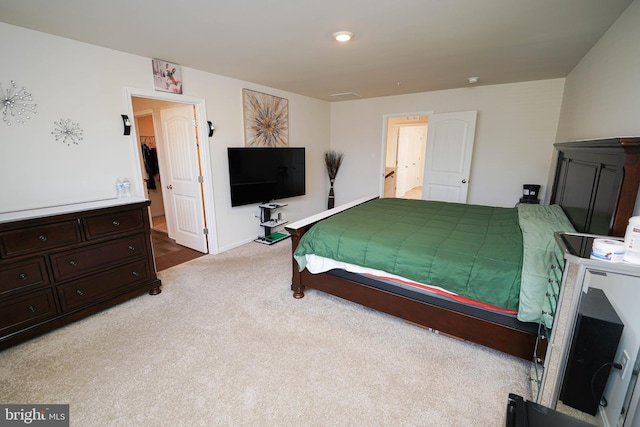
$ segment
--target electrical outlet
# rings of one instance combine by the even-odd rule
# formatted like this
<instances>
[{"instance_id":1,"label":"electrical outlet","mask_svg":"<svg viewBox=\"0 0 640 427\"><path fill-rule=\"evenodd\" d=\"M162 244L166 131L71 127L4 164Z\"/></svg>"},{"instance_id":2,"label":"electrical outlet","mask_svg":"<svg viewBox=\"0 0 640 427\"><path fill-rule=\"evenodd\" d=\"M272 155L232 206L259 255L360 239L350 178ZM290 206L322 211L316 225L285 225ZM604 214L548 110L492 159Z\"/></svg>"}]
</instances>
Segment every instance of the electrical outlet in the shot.
<instances>
[{"instance_id":1,"label":"electrical outlet","mask_svg":"<svg viewBox=\"0 0 640 427\"><path fill-rule=\"evenodd\" d=\"M620 371L621 379L624 380L626 375L626 373L630 360L629 356L626 350L624 350L621 358L620 363L623 367L618 371Z\"/></svg>"}]
</instances>

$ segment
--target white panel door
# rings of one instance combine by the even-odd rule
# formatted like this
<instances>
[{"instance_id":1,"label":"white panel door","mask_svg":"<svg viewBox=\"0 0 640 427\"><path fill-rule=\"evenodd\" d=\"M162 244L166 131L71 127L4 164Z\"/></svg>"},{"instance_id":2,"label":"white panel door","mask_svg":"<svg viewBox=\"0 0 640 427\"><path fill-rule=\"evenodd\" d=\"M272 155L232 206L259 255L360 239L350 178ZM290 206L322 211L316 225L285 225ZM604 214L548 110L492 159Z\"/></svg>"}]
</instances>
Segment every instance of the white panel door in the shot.
<instances>
[{"instance_id":1,"label":"white panel door","mask_svg":"<svg viewBox=\"0 0 640 427\"><path fill-rule=\"evenodd\" d=\"M466 203L476 123L477 111L447 113L430 115L427 136L423 189L422 198L426 200Z\"/></svg>"},{"instance_id":2,"label":"white panel door","mask_svg":"<svg viewBox=\"0 0 640 427\"><path fill-rule=\"evenodd\" d=\"M423 170L424 162L423 158L424 154L425 125L412 125L410 126L401 126L399 129L397 162L398 180L401 184L397 184L397 197L403 197L405 193L414 188L422 185Z\"/></svg>"},{"instance_id":3,"label":"white panel door","mask_svg":"<svg viewBox=\"0 0 640 427\"><path fill-rule=\"evenodd\" d=\"M205 224L203 199L201 185L199 180L200 172L196 131L193 106L185 105L161 110L161 118L164 142L164 156L168 171L168 177L162 177L162 182L165 187L165 193L170 193L170 206L172 221L172 234L178 244L182 245L207 254L207 237L204 233Z\"/></svg>"},{"instance_id":4,"label":"white panel door","mask_svg":"<svg viewBox=\"0 0 640 427\"><path fill-rule=\"evenodd\" d=\"M411 136L409 148L410 152L409 157L409 177L407 187L410 189L421 186L423 181L424 161L425 147L424 145L426 125L421 125L419 126L412 126L408 127Z\"/></svg>"},{"instance_id":5,"label":"white panel door","mask_svg":"<svg viewBox=\"0 0 640 427\"><path fill-rule=\"evenodd\" d=\"M401 197L408 191L409 165L409 134L406 132L404 127L400 127L398 135L397 153L396 174L397 174L395 196L397 197Z\"/></svg>"}]
</instances>

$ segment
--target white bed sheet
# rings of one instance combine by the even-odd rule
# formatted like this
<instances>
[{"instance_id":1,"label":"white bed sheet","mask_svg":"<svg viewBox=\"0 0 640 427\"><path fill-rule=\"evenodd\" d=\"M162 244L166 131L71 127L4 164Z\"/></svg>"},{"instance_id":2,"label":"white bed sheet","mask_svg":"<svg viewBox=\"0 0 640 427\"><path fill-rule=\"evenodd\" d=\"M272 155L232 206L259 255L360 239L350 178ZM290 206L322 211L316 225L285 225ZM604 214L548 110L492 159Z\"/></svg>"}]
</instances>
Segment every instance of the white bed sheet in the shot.
<instances>
[{"instance_id":1,"label":"white bed sheet","mask_svg":"<svg viewBox=\"0 0 640 427\"><path fill-rule=\"evenodd\" d=\"M360 266L335 260L312 254L305 254L306 264L305 268L312 274L319 274L334 269L340 269L357 274L362 274L389 281L403 288L428 294L438 297L447 299L451 299L490 311L515 316L515 312L511 310L507 310L469 299L447 290L438 286L429 285L415 281L380 270Z\"/></svg>"}]
</instances>

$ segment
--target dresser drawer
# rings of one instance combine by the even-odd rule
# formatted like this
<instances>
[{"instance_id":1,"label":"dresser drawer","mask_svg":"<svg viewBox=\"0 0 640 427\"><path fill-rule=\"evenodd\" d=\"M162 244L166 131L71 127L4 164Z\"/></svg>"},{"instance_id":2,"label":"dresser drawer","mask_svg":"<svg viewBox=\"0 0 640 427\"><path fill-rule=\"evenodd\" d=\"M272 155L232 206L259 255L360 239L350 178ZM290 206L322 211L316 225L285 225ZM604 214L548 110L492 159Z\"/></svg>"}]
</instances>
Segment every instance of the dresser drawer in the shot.
<instances>
[{"instance_id":1,"label":"dresser drawer","mask_svg":"<svg viewBox=\"0 0 640 427\"><path fill-rule=\"evenodd\" d=\"M10 292L23 291L32 288L36 288L50 284L47 273L45 261L43 257L39 257L31 259L17 262L0 264L0 296L4 296Z\"/></svg>"},{"instance_id":2,"label":"dresser drawer","mask_svg":"<svg viewBox=\"0 0 640 427\"><path fill-rule=\"evenodd\" d=\"M0 234L0 254L3 257L11 257L38 252L57 247L71 244L81 242L81 234L77 221L67 221L53 224L42 225L5 232Z\"/></svg>"},{"instance_id":3,"label":"dresser drawer","mask_svg":"<svg viewBox=\"0 0 640 427\"><path fill-rule=\"evenodd\" d=\"M20 329L22 329L55 316L56 312L55 303L51 289L47 289L31 294L4 300L0 304L0 334L4 335Z\"/></svg>"},{"instance_id":4,"label":"dresser drawer","mask_svg":"<svg viewBox=\"0 0 640 427\"><path fill-rule=\"evenodd\" d=\"M139 230L144 230L144 219L142 209L130 210L110 213L88 217L82 217L82 223L87 239L93 239L111 235L123 232Z\"/></svg>"},{"instance_id":5,"label":"dresser drawer","mask_svg":"<svg viewBox=\"0 0 640 427\"><path fill-rule=\"evenodd\" d=\"M150 277L149 264L147 260L140 260L140 261L120 266L108 272L99 274L63 285L58 286L57 290L63 311L70 310L95 302L104 300L122 293L129 288L135 287L138 283L148 282Z\"/></svg>"},{"instance_id":6,"label":"dresser drawer","mask_svg":"<svg viewBox=\"0 0 640 427\"><path fill-rule=\"evenodd\" d=\"M146 237L145 233L113 240L103 243L54 254L50 256L54 276L57 281L73 278L142 256L147 255Z\"/></svg>"}]
</instances>

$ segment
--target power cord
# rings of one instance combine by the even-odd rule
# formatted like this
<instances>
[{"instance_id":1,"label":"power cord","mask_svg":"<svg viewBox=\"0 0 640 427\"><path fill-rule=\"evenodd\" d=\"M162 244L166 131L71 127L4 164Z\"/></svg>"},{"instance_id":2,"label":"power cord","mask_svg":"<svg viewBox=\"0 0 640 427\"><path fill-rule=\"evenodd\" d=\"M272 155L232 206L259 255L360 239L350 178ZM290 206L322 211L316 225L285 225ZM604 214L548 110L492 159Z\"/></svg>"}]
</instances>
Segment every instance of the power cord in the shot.
<instances>
[{"instance_id":1,"label":"power cord","mask_svg":"<svg viewBox=\"0 0 640 427\"><path fill-rule=\"evenodd\" d=\"M603 395L600 400L596 397L594 389L594 383L597 377L601 370L607 367L612 367L616 369L621 370L623 366L619 363L615 362L608 362L600 366L594 373L591 379L591 393L594 401L598 402L598 406L606 407L608 404L607 399Z\"/></svg>"}]
</instances>

